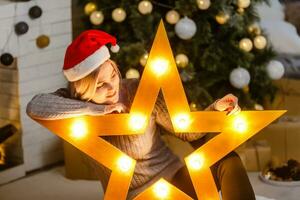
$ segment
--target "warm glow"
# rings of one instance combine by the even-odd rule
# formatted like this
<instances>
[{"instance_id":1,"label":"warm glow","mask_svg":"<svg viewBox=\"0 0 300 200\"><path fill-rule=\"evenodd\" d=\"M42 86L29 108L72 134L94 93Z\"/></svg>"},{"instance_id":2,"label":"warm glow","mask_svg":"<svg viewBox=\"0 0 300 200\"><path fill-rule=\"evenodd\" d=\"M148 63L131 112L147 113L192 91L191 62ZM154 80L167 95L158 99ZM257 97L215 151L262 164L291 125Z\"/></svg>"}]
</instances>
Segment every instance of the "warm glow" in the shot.
<instances>
[{"instance_id":1,"label":"warm glow","mask_svg":"<svg viewBox=\"0 0 300 200\"><path fill-rule=\"evenodd\" d=\"M114 146L114 143L109 143L103 136L107 136L118 139L117 137L122 135L126 138L131 136L144 137L145 130L152 115L153 110L158 95L161 89L175 132L190 134L215 132L219 134L212 138L203 145L198 148L191 154L185 158L186 165L198 199L204 200L220 198L210 167L247 140L252 137L260 130L282 115L286 111L243 111L236 115L226 115L226 112L203 111L198 111L190 112L188 103L167 36L167 33L161 21L150 52L148 60L141 78L129 113L111 114L106 114L102 116L97 116L93 115L89 116L54 120L48 120L34 119L66 141L70 143L96 161L112 171L111 172L104 196L104 200L121 200L126 199L133 178L136 161L121 151L127 150L123 148L118 149L119 145ZM137 200L164 199L192 200L191 198L169 183L161 179L148 188L144 188L143 192L133 199ZM250 45L252 45L252 40L250 40Z\"/></svg>"},{"instance_id":2,"label":"warm glow","mask_svg":"<svg viewBox=\"0 0 300 200\"><path fill-rule=\"evenodd\" d=\"M166 72L168 68L169 63L168 60L159 58L154 60L151 63L151 67L153 71L154 71L156 75L160 76L166 73Z\"/></svg>"},{"instance_id":3,"label":"warm glow","mask_svg":"<svg viewBox=\"0 0 300 200\"><path fill-rule=\"evenodd\" d=\"M168 184L164 181L161 180L157 182L154 186L153 190L155 194L158 198L162 198L162 199L167 197L169 193L169 188Z\"/></svg>"},{"instance_id":4,"label":"warm glow","mask_svg":"<svg viewBox=\"0 0 300 200\"><path fill-rule=\"evenodd\" d=\"M138 131L136 130L140 130L144 128L146 124L146 116L142 114L132 114L130 117L129 124L132 129Z\"/></svg>"},{"instance_id":5,"label":"warm glow","mask_svg":"<svg viewBox=\"0 0 300 200\"><path fill-rule=\"evenodd\" d=\"M179 129L184 130L188 128L191 123L190 117L189 115L185 113L181 113L181 114L176 115L174 118L175 125L177 129Z\"/></svg>"},{"instance_id":6,"label":"warm glow","mask_svg":"<svg viewBox=\"0 0 300 200\"><path fill-rule=\"evenodd\" d=\"M132 161L129 157L125 156L123 156L119 158L118 161L118 168L123 172L127 172L131 169L132 165Z\"/></svg>"},{"instance_id":7,"label":"warm glow","mask_svg":"<svg viewBox=\"0 0 300 200\"><path fill-rule=\"evenodd\" d=\"M202 155L196 154L192 154L194 155L189 156L188 160L188 164L192 169L197 170L201 169L203 167L204 163L204 159Z\"/></svg>"},{"instance_id":8,"label":"warm glow","mask_svg":"<svg viewBox=\"0 0 300 200\"><path fill-rule=\"evenodd\" d=\"M77 119L71 126L71 135L73 138L80 139L86 136L87 132L87 127L86 122L82 119Z\"/></svg>"},{"instance_id":9,"label":"warm glow","mask_svg":"<svg viewBox=\"0 0 300 200\"><path fill-rule=\"evenodd\" d=\"M239 116L235 118L233 123L234 129L238 132L242 133L246 131L247 129L247 123L245 119L243 117Z\"/></svg>"}]
</instances>

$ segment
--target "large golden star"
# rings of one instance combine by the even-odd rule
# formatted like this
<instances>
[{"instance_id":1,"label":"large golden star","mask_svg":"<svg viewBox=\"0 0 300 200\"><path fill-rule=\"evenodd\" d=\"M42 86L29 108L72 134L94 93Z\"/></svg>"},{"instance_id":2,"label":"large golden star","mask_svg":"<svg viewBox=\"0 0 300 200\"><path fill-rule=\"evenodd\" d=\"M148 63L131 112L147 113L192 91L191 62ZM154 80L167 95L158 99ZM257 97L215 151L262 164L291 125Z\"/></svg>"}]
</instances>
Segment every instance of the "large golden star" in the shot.
<instances>
[{"instance_id":1,"label":"large golden star","mask_svg":"<svg viewBox=\"0 0 300 200\"><path fill-rule=\"evenodd\" d=\"M120 135L143 134L147 126L152 111L160 89L162 90L175 132L186 132L186 134L193 132L221 132L218 135L185 158L186 163L198 198L203 200L214 199L219 199L219 195L210 170L211 166L273 121L283 114L286 111L244 111L237 115L233 116L227 116L225 112L204 111L196 112L191 112L184 91L164 26L161 20L149 57L129 113L123 114L112 114L101 116L87 116L71 118L59 120L35 120L98 162L112 170L108 185L104 197L105 200L121 200L126 198L134 171L135 161L114 146L99 137L106 135ZM136 197L135 200L156 199L181 199L179 200L192 199L190 197L163 179L161 179Z\"/></svg>"}]
</instances>

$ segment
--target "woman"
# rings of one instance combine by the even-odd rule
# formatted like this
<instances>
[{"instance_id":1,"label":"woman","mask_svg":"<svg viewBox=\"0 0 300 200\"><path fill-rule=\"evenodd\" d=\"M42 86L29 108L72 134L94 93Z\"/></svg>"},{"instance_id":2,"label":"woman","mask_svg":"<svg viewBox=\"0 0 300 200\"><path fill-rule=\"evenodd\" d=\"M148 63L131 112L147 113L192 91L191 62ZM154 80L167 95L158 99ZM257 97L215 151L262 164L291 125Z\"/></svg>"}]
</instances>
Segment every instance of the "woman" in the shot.
<instances>
[{"instance_id":1,"label":"woman","mask_svg":"<svg viewBox=\"0 0 300 200\"><path fill-rule=\"evenodd\" d=\"M115 50L117 47L115 38L102 31L91 30L83 33L70 44L66 52L63 71L69 82L69 88L64 90L60 90L53 94L47 94L37 95L28 105L27 113L33 118L52 119L65 118L83 114L90 115L105 114L115 112L128 112L138 85L138 80L122 80L118 69L115 63L109 59L110 56L106 44L110 42ZM103 136L104 139L118 148L137 161L128 196L128 199L131 199L162 177L169 181L183 191L192 197L197 199L186 167L179 159L166 145L161 138L161 132L167 132L185 141L189 141L196 148L205 141L205 133L201 133L187 134L174 132L162 95L160 94L158 98L145 133L140 135ZM246 173L239 158L235 153L231 153L217 163L211 168L217 185L222 192L223 199L228 200L250 200L255 199L254 194ZM237 98L230 94L210 105L206 110L213 110L226 111L230 114L238 113L240 109L237 103ZM90 162L100 179L105 190L109 179L110 171L106 168L91 160Z\"/></svg>"}]
</instances>

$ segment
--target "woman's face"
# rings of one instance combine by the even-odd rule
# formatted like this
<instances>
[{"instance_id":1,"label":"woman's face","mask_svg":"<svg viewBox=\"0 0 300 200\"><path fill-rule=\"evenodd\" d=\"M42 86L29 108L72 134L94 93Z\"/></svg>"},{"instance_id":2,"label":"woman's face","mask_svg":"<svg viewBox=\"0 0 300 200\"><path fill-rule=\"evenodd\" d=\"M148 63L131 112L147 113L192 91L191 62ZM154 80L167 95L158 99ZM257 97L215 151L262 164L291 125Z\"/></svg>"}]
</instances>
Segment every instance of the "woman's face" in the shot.
<instances>
[{"instance_id":1,"label":"woman's face","mask_svg":"<svg viewBox=\"0 0 300 200\"><path fill-rule=\"evenodd\" d=\"M96 88L96 92L93 98L92 99L95 103L104 104L108 104L117 103L119 99L119 90L120 78L118 73L110 61L106 61L101 65L99 70L97 84Z\"/></svg>"}]
</instances>

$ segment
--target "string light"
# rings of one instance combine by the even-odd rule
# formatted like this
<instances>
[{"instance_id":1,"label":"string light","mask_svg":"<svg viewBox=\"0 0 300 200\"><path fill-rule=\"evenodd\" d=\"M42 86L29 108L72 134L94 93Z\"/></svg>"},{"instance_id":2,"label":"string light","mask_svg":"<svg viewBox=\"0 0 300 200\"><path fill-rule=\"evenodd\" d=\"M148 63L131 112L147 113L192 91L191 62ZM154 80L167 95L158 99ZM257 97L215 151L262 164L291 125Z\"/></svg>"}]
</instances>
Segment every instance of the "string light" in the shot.
<instances>
[{"instance_id":1,"label":"string light","mask_svg":"<svg viewBox=\"0 0 300 200\"><path fill-rule=\"evenodd\" d=\"M119 158L117 164L119 169L123 172L127 172L131 169L132 165L132 161L129 157L125 156L123 156Z\"/></svg>"},{"instance_id":2,"label":"string light","mask_svg":"<svg viewBox=\"0 0 300 200\"><path fill-rule=\"evenodd\" d=\"M157 182L154 186L153 190L155 194L157 197L162 199L166 198L169 194L170 190L169 192L169 187L167 183L165 181L161 180Z\"/></svg>"},{"instance_id":3,"label":"string light","mask_svg":"<svg viewBox=\"0 0 300 200\"><path fill-rule=\"evenodd\" d=\"M146 123L146 116L142 114L138 114L140 113L136 114L132 114L129 121L129 124L132 129L136 131L140 130L144 128Z\"/></svg>"},{"instance_id":4,"label":"string light","mask_svg":"<svg viewBox=\"0 0 300 200\"><path fill-rule=\"evenodd\" d=\"M168 60L160 58L156 58L158 59L154 59L151 63L151 67L153 71L156 75L160 76L166 73L166 72L168 68L169 63Z\"/></svg>"},{"instance_id":5,"label":"string light","mask_svg":"<svg viewBox=\"0 0 300 200\"><path fill-rule=\"evenodd\" d=\"M80 139L84 138L87 134L87 127L86 122L82 119L76 119L71 126L71 136L76 139Z\"/></svg>"}]
</instances>

